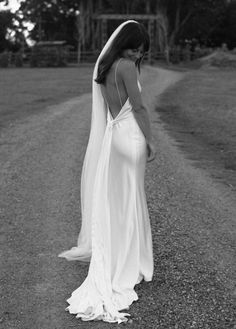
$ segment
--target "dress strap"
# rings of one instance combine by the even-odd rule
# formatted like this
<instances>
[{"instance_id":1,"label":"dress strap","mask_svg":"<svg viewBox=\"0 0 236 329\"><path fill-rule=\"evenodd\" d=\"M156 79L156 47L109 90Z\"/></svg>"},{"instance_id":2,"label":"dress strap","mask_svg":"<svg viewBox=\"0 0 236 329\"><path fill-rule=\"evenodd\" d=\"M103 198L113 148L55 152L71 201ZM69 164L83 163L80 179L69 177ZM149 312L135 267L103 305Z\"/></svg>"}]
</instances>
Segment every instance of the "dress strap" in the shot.
<instances>
[{"instance_id":1,"label":"dress strap","mask_svg":"<svg viewBox=\"0 0 236 329\"><path fill-rule=\"evenodd\" d=\"M116 77L118 65L119 63L122 59L123 58L120 58L117 63L115 70L115 81L118 94L121 106L122 108L122 102L118 86L117 81L117 77Z\"/></svg>"}]
</instances>

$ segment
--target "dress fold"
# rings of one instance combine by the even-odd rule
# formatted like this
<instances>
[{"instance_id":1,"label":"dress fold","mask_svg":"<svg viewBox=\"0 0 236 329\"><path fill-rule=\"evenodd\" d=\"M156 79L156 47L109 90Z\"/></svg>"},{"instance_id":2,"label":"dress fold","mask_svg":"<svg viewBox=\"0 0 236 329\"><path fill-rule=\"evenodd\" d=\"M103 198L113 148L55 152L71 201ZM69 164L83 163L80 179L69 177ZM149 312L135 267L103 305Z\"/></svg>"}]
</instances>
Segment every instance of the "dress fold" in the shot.
<instances>
[{"instance_id":1,"label":"dress fold","mask_svg":"<svg viewBox=\"0 0 236 329\"><path fill-rule=\"evenodd\" d=\"M116 118L112 118L109 107L107 113L107 123L96 173L93 191L91 191L92 203L92 209L91 213L92 219L92 250L89 271L87 277L80 287L75 290L67 301L69 305L66 310L85 321L94 320L102 320L106 322L123 322L127 321L129 314L120 311L128 308L133 302L139 299L133 287L142 280L151 281L153 273L153 265L152 244L150 223L144 187L144 179L147 153L146 140L135 119L131 104L127 101Z\"/></svg>"}]
</instances>

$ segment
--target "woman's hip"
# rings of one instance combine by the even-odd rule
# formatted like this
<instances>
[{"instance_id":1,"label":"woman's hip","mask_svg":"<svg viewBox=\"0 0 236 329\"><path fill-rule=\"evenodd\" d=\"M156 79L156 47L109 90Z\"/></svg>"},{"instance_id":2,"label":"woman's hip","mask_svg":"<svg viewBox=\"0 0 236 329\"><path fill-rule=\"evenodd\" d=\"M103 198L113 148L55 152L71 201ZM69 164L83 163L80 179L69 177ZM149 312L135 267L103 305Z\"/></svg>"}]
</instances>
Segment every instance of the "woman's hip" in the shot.
<instances>
[{"instance_id":1,"label":"woman's hip","mask_svg":"<svg viewBox=\"0 0 236 329\"><path fill-rule=\"evenodd\" d=\"M113 128L112 143L112 147L113 151L123 156L127 157L133 161L143 161L147 154L147 149L146 140L133 115L128 118L128 119L118 122Z\"/></svg>"}]
</instances>

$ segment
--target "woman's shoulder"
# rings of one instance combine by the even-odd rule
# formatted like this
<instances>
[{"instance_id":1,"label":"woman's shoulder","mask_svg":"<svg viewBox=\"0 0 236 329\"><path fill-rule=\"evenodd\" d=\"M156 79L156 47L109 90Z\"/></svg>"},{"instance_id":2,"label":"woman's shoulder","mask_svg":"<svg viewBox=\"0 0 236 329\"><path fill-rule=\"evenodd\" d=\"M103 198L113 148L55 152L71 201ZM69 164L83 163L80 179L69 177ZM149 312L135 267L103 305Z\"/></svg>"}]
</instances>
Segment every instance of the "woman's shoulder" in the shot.
<instances>
[{"instance_id":1,"label":"woman's shoulder","mask_svg":"<svg viewBox=\"0 0 236 329\"><path fill-rule=\"evenodd\" d=\"M121 68L128 69L135 69L135 64L134 62L130 60L125 58L121 58L120 60L120 64L119 62Z\"/></svg>"},{"instance_id":2,"label":"woman's shoulder","mask_svg":"<svg viewBox=\"0 0 236 329\"><path fill-rule=\"evenodd\" d=\"M114 61L111 67L113 69L117 67L117 69L130 69L135 68L135 63L130 60L122 57Z\"/></svg>"},{"instance_id":3,"label":"woman's shoulder","mask_svg":"<svg viewBox=\"0 0 236 329\"><path fill-rule=\"evenodd\" d=\"M135 63L128 59L122 58L119 63L119 71L121 74L122 75L136 75L137 71L136 73L136 68Z\"/></svg>"}]
</instances>

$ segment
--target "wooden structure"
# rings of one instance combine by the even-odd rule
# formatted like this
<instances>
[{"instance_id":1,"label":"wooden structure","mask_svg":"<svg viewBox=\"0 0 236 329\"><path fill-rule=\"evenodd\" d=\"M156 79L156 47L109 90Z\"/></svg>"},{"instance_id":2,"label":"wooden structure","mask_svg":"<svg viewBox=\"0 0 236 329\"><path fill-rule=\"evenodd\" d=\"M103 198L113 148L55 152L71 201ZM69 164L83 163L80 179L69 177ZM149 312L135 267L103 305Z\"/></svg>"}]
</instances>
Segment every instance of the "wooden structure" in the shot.
<instances>
[{"instance_id":1,"label":"wooden structure","mask_svg":"<svg viewBox=\"0 0 236 329\"><path fill-rule=\"evenodd\" d=\"M97 36L99 36L100 49L103 47L109 36L108 26L108 22L111 21L118 21L117 26L123 21L133 19L144 24L147 27L148 33L150 37L150 49L148 53L148 62L152 64L153 56L153 50L155 46L156 36L156 31L158 31L159 17L156 15L146 14L142 15L136 14L102 14L100 15L95 15L94 14L93 19L98 22L97 26L97 30L101 33L96 33Z\"/></svg>"},{"instance_id":2,"label":"wooden structure","mask_svg":"<svg viewBox=\"0 0 236 329\"><path fill-rule=\"evenodd\" d=\"M61 50L65 47L66 43L66 41L40 41L35 44L35 47L50 48L54 48L60 51Z\"/></svg>"},{"instance_id":3,"label":"wooden structure","mask_svg":"<svg viewBox=\"0 0 236 329\"><path fill-rule=\"evenodd\" d=\"M165 14L162 12L158 1L154 2L150 0L143 2L143 8L142 12L146 14L140 14L140 6L139 1L122 1L118 6L115 0L113 4L104 0L82 0L78 2L78 9L76 13L77 42L78 40L78 61L79 63L82 59L84 53L91 52L95 55L99 53L103 47L105 42L118 25L127 20L133 19L143 24L146 28L150 36L150 50L148 54L148 61L151 63L153 59L156 59L158 53L168 54L168 20Z\"/></svg>"}]
</instances>

